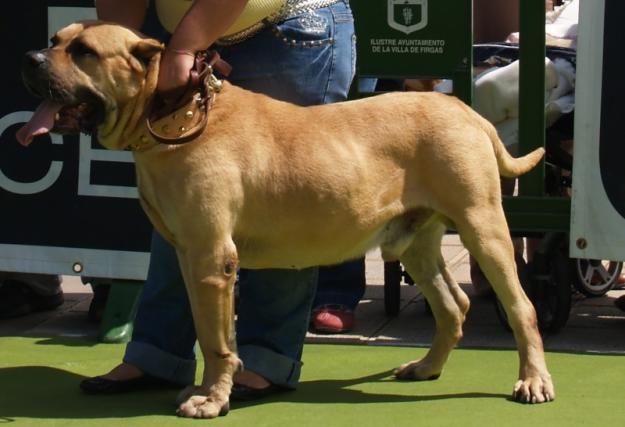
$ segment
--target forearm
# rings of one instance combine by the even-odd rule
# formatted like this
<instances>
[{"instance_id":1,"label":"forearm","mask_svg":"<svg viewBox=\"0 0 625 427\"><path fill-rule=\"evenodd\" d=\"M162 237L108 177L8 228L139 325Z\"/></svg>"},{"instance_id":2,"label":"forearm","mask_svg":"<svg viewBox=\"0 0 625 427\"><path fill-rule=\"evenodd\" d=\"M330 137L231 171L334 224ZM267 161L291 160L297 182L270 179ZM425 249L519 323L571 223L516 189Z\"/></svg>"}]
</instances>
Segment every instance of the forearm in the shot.
<instances>
[{"instance_id":1,"label":"forearm","mask_svg":"<svg viewBox=\"0 0 625 427\"><path fill-rule=\"evenodd\" d=\"M147 4L147 0L96 0L96 9L98 18L102 20L118 23L134 29L139 29L143 23L145 16Z\"/></svg>"},{"instance_id":2,"label":"forearm","mask_svg":"<svg viewBox=\"0 0 625 427\"><path fill-rule=\"evenodd\" d=\"M193 4L178 25L169 43L169 48L193 51L199 51L207 48L217 40L234 23L245 7L248 0L195 0Z\"/></svg>"}]
</instances>

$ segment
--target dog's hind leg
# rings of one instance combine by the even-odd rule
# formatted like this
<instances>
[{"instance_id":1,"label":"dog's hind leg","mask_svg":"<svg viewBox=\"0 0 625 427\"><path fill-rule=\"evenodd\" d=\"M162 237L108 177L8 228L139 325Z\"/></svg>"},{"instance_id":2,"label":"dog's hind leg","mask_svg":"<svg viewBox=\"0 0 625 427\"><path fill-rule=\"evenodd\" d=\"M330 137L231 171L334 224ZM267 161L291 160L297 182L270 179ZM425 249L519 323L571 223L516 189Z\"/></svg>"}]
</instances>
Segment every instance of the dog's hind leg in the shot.
<instances>
[{"instance_id":1,"label":"dog's hind leg","mask_svg":"<svg viewBox=\"0 0 625 427\"><path fill-rule=\"evenodd\" d=\"M423 359L407 362L395 370L395 376L400 379L421 380L435 379L439 377L450 353L462 336L462 326L469 307L469 299L456 283L447 269L440 251L441 241L446 229L445 224L434 217L419 229L413 243L399 259L421 290L431 307L436 323L436 330L431 348Z\"/></svg>"},{"instance_id":2,"label":"dog's hind leg","mask_svg":"<svg viewBox=\"0 0 625 427\"><path fill-rule=\"evenodd\" d=\"M227 413L229 409L229 397L233 383L232 378L235 372L240 369L241 363L236 352L234 316L234 285L238 265L235 244L229 239L224 239L225 243L214 245L212 253L208 256L205 248L196 251L190 248L184 251L178 251L179 262L185 280L197 335L205 363L202 385L198 387L191 386L182 391L178 397L179 408L177 412L180 416L195 418L213 418Z\"/></svg>"},{"instance_id":3,"label":"dog's hind leg","mask_svg":"<svg viewBox=\"0 0 625 427\"><path fill-rule=\"evenodd\" d=\"M455 224L465 246L476 259L496 293L505 310L517 344L520 358L519 379L514 387L513 395L516 400L529 403L541 403L555 398L553 383L545 362L542 340L538 331L535 310L521 287L517 274L513 248L502 206L499 202L488 206L467 208L462 218L457 218Z\"/></svg>"}]
</instances>

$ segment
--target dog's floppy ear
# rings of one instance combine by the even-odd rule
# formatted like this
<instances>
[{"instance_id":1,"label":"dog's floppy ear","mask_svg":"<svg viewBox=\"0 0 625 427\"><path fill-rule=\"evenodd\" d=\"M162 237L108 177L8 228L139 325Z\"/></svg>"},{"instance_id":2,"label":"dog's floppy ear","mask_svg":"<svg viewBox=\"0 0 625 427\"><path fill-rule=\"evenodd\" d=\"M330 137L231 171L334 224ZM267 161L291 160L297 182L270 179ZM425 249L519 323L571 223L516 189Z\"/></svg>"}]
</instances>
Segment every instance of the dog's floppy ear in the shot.
<instances>
[{"instance_id":1,"label":"dog's floppy ear","mask_svg":"<svg viewBox=\"0 0 625 427\"><path fill-rule=\"evenodd\" d=\"M144 63L148 63L152 58L156 54L164 50L164 45L159 41L154 39L146 38L140 40L132 47L131 51L132 55L136 57Z\"/></svg>"}]
</instances>

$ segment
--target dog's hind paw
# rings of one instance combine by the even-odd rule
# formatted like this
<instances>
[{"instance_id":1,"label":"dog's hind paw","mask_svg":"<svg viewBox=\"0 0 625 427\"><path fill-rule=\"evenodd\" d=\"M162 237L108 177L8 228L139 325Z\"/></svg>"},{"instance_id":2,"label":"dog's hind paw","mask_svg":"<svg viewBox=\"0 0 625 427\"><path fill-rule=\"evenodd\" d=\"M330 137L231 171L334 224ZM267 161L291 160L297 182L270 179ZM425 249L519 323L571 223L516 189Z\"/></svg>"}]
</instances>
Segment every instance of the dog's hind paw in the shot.
<instances>
[{"instance_id":1,"label":"dog's hind paw","mask_svg":"<svg viewBox=\"0 0 625 427\"><path fill-rule=\"evenodd\" d=\"M512 398L516 401L523 403L528 403L532 404L549 402L555 399L555 393L553 384L550 378L544 379L540 377L531 377L524 380L518 380L513 389Z\"/></svg>"},{"instance_id":2,"label":"dog's hind paw","mask_svg":"<svg viewBox=\"0 0 625 427\"><path fill-rule=\"evenodd\" d=\"M424 362L424 359L419 361L414 361L406 363L395 369L393 373L396 378L402 380L424 381L429 380L434 380L438 379L442 371L433 367L428 363Z\"/></svg>"}]
</instances>

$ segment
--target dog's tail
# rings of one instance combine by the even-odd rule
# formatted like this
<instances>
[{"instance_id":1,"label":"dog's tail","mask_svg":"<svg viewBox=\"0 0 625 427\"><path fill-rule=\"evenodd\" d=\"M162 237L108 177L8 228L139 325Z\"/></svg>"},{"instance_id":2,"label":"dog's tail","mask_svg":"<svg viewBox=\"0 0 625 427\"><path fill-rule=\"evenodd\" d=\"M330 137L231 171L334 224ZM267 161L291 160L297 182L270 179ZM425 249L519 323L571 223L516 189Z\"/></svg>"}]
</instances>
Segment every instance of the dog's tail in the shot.
<instances>
[{"instance_id":1,"label":"dog's tail","mask_svg":"<svg viewBox=\"0 0 625 427\"><path fill-rule=\"evenodd\" d=\"M515 178L528 172L538 164L545 154L545 149L540 147L521 157L516 158L510 155L499 137L495 128L491 123L483 119L485 123L483 127L489 138L493 147L497 161L500 175L509 178Z\"/></svg>"}]
</instances>

